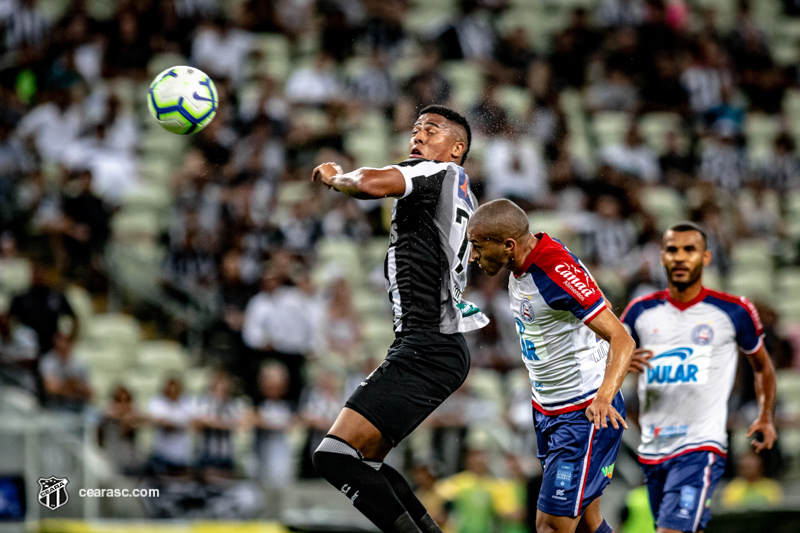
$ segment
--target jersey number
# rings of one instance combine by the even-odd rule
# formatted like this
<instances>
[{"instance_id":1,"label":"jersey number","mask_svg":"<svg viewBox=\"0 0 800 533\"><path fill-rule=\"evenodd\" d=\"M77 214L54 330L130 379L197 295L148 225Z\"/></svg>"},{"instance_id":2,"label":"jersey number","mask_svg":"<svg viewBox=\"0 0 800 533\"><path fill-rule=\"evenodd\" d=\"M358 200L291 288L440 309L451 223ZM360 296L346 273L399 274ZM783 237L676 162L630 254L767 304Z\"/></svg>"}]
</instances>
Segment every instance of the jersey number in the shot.
<instances>
[{"instance_id":1,"label":"jersey number","mask_svg":"<svg viewBox=\"0 0 800 533\"><path fill-rule=\"evenodd\" d=\"M464 270L463 262L469 243L465 227L464 235L461 246L457 255L458 259L458 263L455 269L455 274L461 274ZM463 220L468 221L470 216L468 212L463 209L457 208L455 223L461 225Z\"/></svg>"}]
</instances>

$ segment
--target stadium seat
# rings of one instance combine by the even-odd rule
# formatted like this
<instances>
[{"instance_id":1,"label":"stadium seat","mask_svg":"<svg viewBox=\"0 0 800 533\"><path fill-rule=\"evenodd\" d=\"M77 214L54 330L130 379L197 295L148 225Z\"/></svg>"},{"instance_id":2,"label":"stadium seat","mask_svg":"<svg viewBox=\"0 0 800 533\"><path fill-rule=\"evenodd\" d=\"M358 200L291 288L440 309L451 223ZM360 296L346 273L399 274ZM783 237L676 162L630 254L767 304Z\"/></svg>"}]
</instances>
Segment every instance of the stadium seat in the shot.
<instances>
[{"instance_id":1,"label":"stadium seat","mask_svg":"<svg viewBox=\"0 0 800 533\"><path fill-rule=\"evenodd\" d=\"M390 318L391 309L387 294L368 289L363 288L353 291L352 298L352 302L354 307L362 317L380 316Z\"/></svg>"},{"instance_id":2,"label":"stadium seat","mask_svg":"<svg viewBox=\"0 0 800 533\"><path fill-rule=\"evenodd\" d=\"M95 315L87 329L87 339L100 345L107 345L114 344L124 351L124 365L131 364L135 358L137 346L141 338L140 325L133 317L124 314L108 313Z\"/></svg>"},{"instance_id":3,"label":"stadium seat","mask_svg":"<svg viewBox=\"0 0 800 533\"><path fill-rule=\"evenodd\" d=\"M160 229L160 224L159 217L154 213L146 211L123 210L115 214L111 220L111 229L114 240L125 243L148 242L156 242Z\"/></svg>"},{"instance_id":4,"label":"stadium seat","mask_svg":"<svg viewBox=\"0 0 800 533\"><path fill-rule=\"evenodd\" d=\"M781 129L780 120L777 116L768 115L760 113L747 113L744 124L744 133L747 140L748 156L752 162L760 162L766 160L771 152L771 148L774 140L777 136Z\"/></svg>"},{"instance_id":5,"label":"stadium seat","mask_svg":"<svg viewBox=\"0 0 800 533\"><path fill-rule=\"evenodd\" d=\"M252 46L255 51L259 52L261 56L254 66L255 73L265 73L281 83L287 79L292 68L292 64L290 52L290 45L287 37L283 35L272 33L264 33L254 35Z\"/></svg>"},{"instance_id":6,"label":"stadium seat","mask_svg":"<svg viewBox=\"0 0 800 533\"><path fill-rule=\"evenodd\" d=\"M728 291L734 294L745 296L752 300L761 300L770 301L773 292L772 281L772 273L771 269L748 267L734 267L728 277Z\"/></svg>"},{"instance_id":7,"label":"stadium seat","mask_svg":"<svg viewBox=\"0 0 800 533\"><path fill-rule=\"evenodd\" d=\"M453 87L453 99L456 106L465 109L469 109L478 100L484 85L484 70L479 64L462 61L448 61L443 64L446 76L450 81Z\"/></svg>"},{"instance_id":8,"label":"stadium seat","mask_svg":"<svg viewBox=\"0 0 800 533\"><path fill-rule=\"evenodd\" d=\"M592 121L592 131L596 145L601 148L607 146L620 143L624 140L625 134L630 124L630 115L623 112L599 112L594 114Z\"/></svg>"},{"instance_id":9,"label":"stadium seat","mask_svg":"<svg viewBox=\"0 0 800 533\"><path fill-rule=\"evenodd\" d=\"M64 291L65 297L78 318L79 326L79 336L85 339L90 324L94 315L94 305L90 295L84 287L77 285L71 283Z\"/></svg>"},{"instance_id":10,"label":"stadium seat","mask_svg":"<svg viewBox=\"0 0 800 533\"><path fill-rule=\"evenodd\" d=\"M559 238L565 228L565 226L561 219L560 214L556 211L542 211L538 210L528 215L529 227L533 233L544 232L555 238Z\"/></svg>"},{"instance_id":11,"label":"stadium seat","mask_svg":"<svg viewBox=\"0 0 800 533\"><path fill-rule=\"evenodd\" d=\"M514 122L519 122L525 119L530 110L531 97L528 90L520 87L510 86L503 86L498 89L498 99L501 105L505 107Z\"/></svg>"},{"instance_id":12,"label":"stadium seat","mask_svg":"<svg viewBox=\"0 0 800 533\"><path fill-rule=\"evenodd\" d=\"M685 218L684 203L678 193L673 189L665 187L648 187L643 190L641 194L641 199L646 211L655 217L659 231L665 231L668 227L676 222Z\"/></svg>"},{"instance_id":13,"label":"stadium seat","mask_svg":"<svg viewBox=\"0 0 800 533\"><path fill-rule=\"evenodd\" d=\"M131 392L134 398L135 403L141 409L146 409L148 404L149 400L160 392L163 385L163 377L157 373L139 372L126 374L121 381Z\"/></svg>"},{"instance_id":14,"label":"stadium seat","mask_svg":"<svg viewBox=\"0 0 800 533\"><path fill-rule=\"evenodd\" d=\"M322 239L317 246L318 259L321 266L323 265L330 269L336 270L338 274L346 278L354 289L365 282L357 244L350 240L338 239Z\"/></svg>"},{"instance_id":15,"label":"stadium seat","mask_svg":"<svg viewBox=\"0 0 800 533\"><path fill-rule=\"evenodd\" d=\"M195 367L188 368L181 373L180 377L183 383L184 389L184 393L191 396L198 396L204 394L208 389L213 377L213 369L206 367Z\"/></svg>"},{"instance_id":16,"label":"stadium seat","mask_svg":"<svg viewBox=\"0 0 800 533\"><path fill-rule=\"evenodd\" d=\"M177 65L185 65L189 64L189 60L183 55L171 52L161 53L153 55L147 65L148 78L153 78L165 70Z\"/></svg>"},{"instance_id":17,"label":"stadium seat","mask_svg":"<svg viewBox=\"0 0 800 533\"><path fill-rule=\"evenodd\" d=\"M731 253L731 258L734 268L742 268L750 270L764 270L771 273L773 266L772 252L771 244L768 240L762 239L748 239L746 240L738 240L733 247Z\"/></svg>"},{"instance_id":18,"label":"stadium seat","mask_svg":"<svg viewBox=\"0 0 800 533\"><path fill-rule=\"evenodd\" d=\"M11 258L0 260L0 291L11 296L24 292L30 287L32 279L32 267L29 259L21 258Z\"/></svg>"},{"instance_id":19,"label":"stadium seat","mask_svg":"<svg viewBox=\"0 0 800 533\"><path fill-rule=\"evenodd\" d=\"M638 125L640 133L647 144L651 148L659 155L665 153L668 132L680 132L680 116L674 113L648 113L640 118Z\"/></svg>"},{"instance_id":20,"label":"stadium seat","mask_svg":"<svg viewBox=\"0 0 800 533\"><path fill-rule=\"evenodd\" d=\"M166 340L152 340L139 343L137 354L137 365L142 369L147 371L160 372L163 374L171 372L182 372L189 366L188 356L183 348L178 342Z\"/></svg>"}]
</instances>

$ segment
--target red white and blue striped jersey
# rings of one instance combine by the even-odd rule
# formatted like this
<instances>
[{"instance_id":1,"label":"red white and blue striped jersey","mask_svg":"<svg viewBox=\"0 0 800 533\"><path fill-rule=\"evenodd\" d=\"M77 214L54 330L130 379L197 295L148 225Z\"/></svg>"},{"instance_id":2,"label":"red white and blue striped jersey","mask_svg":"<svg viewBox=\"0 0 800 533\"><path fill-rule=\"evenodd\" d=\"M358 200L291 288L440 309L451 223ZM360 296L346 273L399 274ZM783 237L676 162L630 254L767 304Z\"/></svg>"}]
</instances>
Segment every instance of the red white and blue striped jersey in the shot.
<instances>
[{"instance_id":1,"label":"red white and blue striped jersey","mask_svg":"<svg viewBox=\"0 0 800 533\"><path fill-rule=\"evenodd\" d=\"M638 381L638 393L641 405L640 424L642 431L642 442L638 450L640 461L647 464L657 464L691 451L712 451L724 457L727 451L726 421L728 412L727 403L735 377L739 348L749 355L758 351L763 343L763 328L755 307L745 298L703 288L698 297L686 304L670 298L668 291L661 291L635 300L629 304L621 319L639 347L652 350L651 368L640 374Z\"/></svg>"},{"instance_id":2,"label":"red white and blue striped jersey","mask_svg":"<svg viewBox=\"0 0 800 533\"><path fill-rule=\"evenodd\" d=\"M523 360L528 370L531 383L534 408L545 415L556 415L585 408L591 403L604 377L608 343L599 339L586 325L605 308L604 298L585 266L560 242L540 232L536 237L540 240L522 265L520 275L511 275L509 283L509 293L521 346Z\"/></svg>"}]
</instances>

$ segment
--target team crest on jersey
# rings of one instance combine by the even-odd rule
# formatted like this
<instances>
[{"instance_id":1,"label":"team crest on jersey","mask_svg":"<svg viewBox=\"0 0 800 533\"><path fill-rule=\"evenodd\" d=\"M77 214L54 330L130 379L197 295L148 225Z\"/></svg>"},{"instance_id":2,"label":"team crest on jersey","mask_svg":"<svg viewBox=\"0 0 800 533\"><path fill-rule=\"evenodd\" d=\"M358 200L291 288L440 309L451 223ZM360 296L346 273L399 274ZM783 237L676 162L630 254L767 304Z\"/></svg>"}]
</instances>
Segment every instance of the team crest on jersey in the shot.
<instances>
[{"instance_id":1,"label":"team crest on jersey","mask_svg":"<svg viewBox=\"0 0 800 533\"><path fill-rule=\"evenodd\" d=\"M714 330L707 324L699 324L693 329L691 333L691 337L694 343L698 345L707 345L711 343L713 339L714 335Z\"/></svg>"},{"instance_id":2,"label":"team crest on jersey","mask_svg":"<svg viewBox=\"0 0 800 533\"><path fill-rule=\"evenodd\" d=\"M521 299L520 312L520 317L522 321L529 324L534 322L534 314L533 305L531 299L525 297Z\"/></svg>"}]
</instances>

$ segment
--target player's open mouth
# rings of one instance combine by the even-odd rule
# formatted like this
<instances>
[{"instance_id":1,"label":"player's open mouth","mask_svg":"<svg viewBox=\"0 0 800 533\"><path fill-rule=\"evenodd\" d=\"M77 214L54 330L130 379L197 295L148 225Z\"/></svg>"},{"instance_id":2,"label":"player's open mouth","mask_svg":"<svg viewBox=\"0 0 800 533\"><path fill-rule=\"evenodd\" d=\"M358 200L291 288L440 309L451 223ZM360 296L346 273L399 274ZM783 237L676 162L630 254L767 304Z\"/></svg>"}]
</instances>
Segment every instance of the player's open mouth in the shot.
<instances>
[{"instance_id":1,"label":"player's open mouth","mask_svg":"<svg viewBox=\"0 0 800 533\"><path fill-rule=\"evenodd\" d=\"M410 157L420 158L424 157L423 156L418 148L413 148L410 153Z\"/></svg>"}]
</instances>

